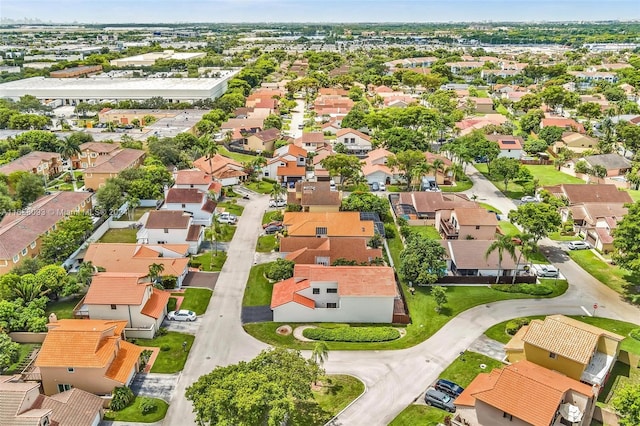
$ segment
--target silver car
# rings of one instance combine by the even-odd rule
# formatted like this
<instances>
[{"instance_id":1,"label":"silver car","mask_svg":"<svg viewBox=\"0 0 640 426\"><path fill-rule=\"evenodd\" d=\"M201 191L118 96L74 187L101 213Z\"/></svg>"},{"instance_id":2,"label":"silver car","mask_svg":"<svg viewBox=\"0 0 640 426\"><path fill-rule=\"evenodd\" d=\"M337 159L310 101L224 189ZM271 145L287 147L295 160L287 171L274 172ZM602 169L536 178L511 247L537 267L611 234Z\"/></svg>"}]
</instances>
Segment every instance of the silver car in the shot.
<instances>
[{"instance_id":1,"label":"silver car","mask_svg":"<svg viewBox=\"0 0 640 426\"><path fill-rule=\"evenodd\" d=\"M568 248L571 250L584 250L589 249L591 248L589 244L587 242L583 241L572 241L568 243Z\"/></svg>"},{"instance_id":2,"label":"silver car","mask_svg":"<svg viewBox=\"0 0 640 426\"><path fill-rule=\"evenodd\" d=\"M559 276L559 271L555 266L551 265L541 265L537 271L536 275L539 277L543 277L554 278Z\"/></svg>"},{"instance_id":3,"label":"silver car","mask_svg":"<svg viewBox=\"0 0 640 426\"><path fill-rule=\"evenodd\" d=\"M195 321L197 317L197 316L194 311L186 310L181 310L177 311L170 311L167 316L168 319L174 321Z\"/></svg>"}]
</instances>

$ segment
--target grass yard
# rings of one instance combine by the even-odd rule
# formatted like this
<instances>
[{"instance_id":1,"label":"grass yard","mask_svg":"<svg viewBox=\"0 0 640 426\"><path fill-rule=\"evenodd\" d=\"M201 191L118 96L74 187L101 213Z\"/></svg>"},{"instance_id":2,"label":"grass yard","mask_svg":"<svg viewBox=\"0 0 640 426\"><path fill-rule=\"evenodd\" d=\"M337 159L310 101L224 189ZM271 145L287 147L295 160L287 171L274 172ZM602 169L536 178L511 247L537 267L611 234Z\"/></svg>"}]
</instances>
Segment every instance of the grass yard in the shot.
<instances>
[{"instance_id":1,"label":"grass yard","mask_svg":"<svg viewBox=\"0 0 640 426\"><path fill-rule=\"evenodd\" d=\"M175 293L172 295L184 296L184 299L181 305L181 309L185 309L193 311L198 315L203 315L206 311L213 292L211 290L203 288L188 288L182 293Z\"/></svg>"},{"instance_id":2,"label":"grass yard","mask_svg":"<svg viewBox=\"0 0 640 426\"><path fill-rule=\"evenodd\" d=\"M626 297L630 296L629 291L630 286L637 285L638 283L631 274L631 273L617 266L611 265L603 261L590 250L571 250L568 255L581 267L595 278L615 291Z\"/></svg>"},{"instance_id":3,"label":"grass yard","mask_svg":"<svg viewBox=\"0 0 640 426\"><path fill-rule=\"evenodd\" d=\"M302 402L298 404L298 409L291 420L291 424L304 426L311 425L323 425L336 415L351 402L363 393L365 389L364 385L361 381L354 377L346 375L330 375L325 378L321 379L322 384L313 390L314 401Z\"/></svg>"},{"instance_id":4,"label":"grass yard","mask_svg":"<svg viewBox=\"0 0 640 426\"><path fill-rule=\"evenodd\" d=\"M248 182L243 185L247 187L247 188L253 191L263 194L268 194L272 191L273 187L273 183L264 181L255 181L253 182Z\"/></svg>"},{"instance_id":5,"label":"grass yard","mask_svg":"<svg viewBox=\"0 0 640 426\"><path fill-rule=\"evenodd\" d=\"M104 416L104 420L111 421L150 423L158 422L164 418L168 409L168 405L165 401L156 398L142 397L136 397L133 403L129 406L120 411L105 410ZM157 406L157 410L154 412L146 414L142 414L141 404L146 400L153 400Z\"/></svg>"},{"instance_id":6,"label":"grass yard","mask_svg":"<svg viewBox=\"0 0 640 426\"><path fill-rule=\"evenodd\" d=\"M627 190L633 201L634 202L640 201L640 190Z\"/></svg>"},{"instance_id":7,"label":"grass yard","mask_svg":"<svg viewBox=\"0 0 640 426\"><path fill-rule=\"evenodd\" d=\"M471 189L473 185L473 182L469 179L463 179L465 180L456 181L456 185L452 186L443 185L438 187L440 188L442 192L462 192Z\"/></svg>"},{"instance_id":8,"label":"grass yard","mask_svg":"<svg viewBox=\"0 0 640 426\"><path fill-rule=\"evenodd\" d=\"M606 406L610 404L618 389L625 387L630 384L639 387L640 385L640 369L625 364L621 362L616 362L613 368L609 378L603 390L598 397L597 405Z\"/></svg>"},{"instance_id":9,"label":"grass yard","mask_svg":"<svg viewBox=\"0 0 640 426\"><path fill-rule=\"evenodd\" d=\"M137 207L134 212L133 219L135 221L139 220L144 214L152 210L157 210L153 207ZM128 218L128 216L123 216Z\"/></svg>"},{"instance_id":10,"label":"grass yard","mask_svg":"<svg viewBox=\"0 0 640 426\"><path fill-rule=\"evenodd\" d=\"M140 346L159 347L160 350L151 370L150 373L168 373L166 374L177 373L183 369L194 340L195 336L187 334L169 331L166 335L157 337L153 339L134 339L136 345ZM186 351L182 348L183 342L187 342Z\"/></svg>"},{"instance_id":11,"label":"grass yard","mask_svg":"<svg viewBox=\"0 0 640 426\"><path fill-rule=\"evenodd\" d=\"M223 208L225 212L228 212L237 216L241 216L244 209L244 207L232 202L225 201L217 204L217 208L218 208L222 210Z\"/></svg>"},{"instance_id":12,"label":"grass yard","mask_svg":"<svg viewBox=\"0 0 640 426\"><path fill-rule=\"evenodd\" d=\"M478 202L478 205L481 207L499 214L502 214L502 211L489 204L480 202Z\"/></svg>"},{"instance_id":13,"label":"grass yard","mask_svg":"<svg viewBox=\"0 0 640 426\"><path fill-rule=\"evenodd\" d=\"M265 253L269 253L273 251L278 245L278 241L275 235L263 235L258 237L256 249L257 252Z\"/></svg>"},{"instance_id":14,"label":"grass yard","mask_svg":"<svg viewBox=\"0 0 640 426\"><path fill-rule=\"evenodd\" d=\"M218 251L217 253L213 252L207 252L192 258L192 266L196 267L199 263L200 270L205 271L220 271L222 268L227 258L227 253L223 251Z\"/></svg>"},{"instance_id":15,"label":"grass yard","mask_svg":"<svg viewBox=\"0 0 640 426\"><path fill-rule=\"evenodd\" d=\"M19 374L22 372L17 370L18 368L31 352L33 349L41 346L40 344L24 343L20 345L18 359L15 363L7 367L8 368L1 372L5 375Z\"/></svg>"},{"instance_id":16,"label":"grass yard","mask_svg":"<svg viewBox=\"0 0 640 426\"><path fill-rule=\"evenodd\" d=\"M134 228L133 229L126 228L122 229L110 229L97 241L100 243L136 243L137 241L136 235L138 230Z\"/></svg>"},{"instance_id":17,"label":"grass yard","mask_svg":"<svg viewBox=\"0 0 640 426\"><path fill-rule=\"evenodd\" d=\"M438 424L443 423L446 416L451 414L437 408L425 405L412 404L403 410L388 426L413 426L417 425L434 426Z\"/></svg>"},{"instance_id":18,"label":"grass yard","mask_svg":"<svg viewBox=\"0 0 640 426\"><path fill-rule=\"evenodd\" d=\"M439 240L442 239L442 238L439 233L434 226L431 226L427 225L425 226L410 226L410 228L426 238L431 239Z\"/></svg>"},{"instance_id":19,"label":"grass yard","mask_svg":"<svg viewBox=\"0 0 640 426\"><path fill-rule=\"evenodd\" d=\"M463 387L467 387L476 376L481 373L489 373L494 369L506 365L501 362L487 356L475 352L465 351L463 355L459 356L440 374L439 378L450 380ZM480 368L481 363L487 366L484 369Z\"/></svg>"},{"instance_id":20,"label":"grass yard","mask_svg":"<svg viewBox=\"0 0 640 426\"><path fill-rule=\"evenodd\" d=\"M228 224L218 224L219 228L219 232L217 238L216 236L216 241L221 242L230 242L232 239L236 231L236 226ZM211 228L207 228L205 231L205 240L210 241L212 240L211 235Z\"/></svg>"},{"instance_id":21,"label":"grass yard","mask_svg":"<svg viewBox=\"0 0 640 426\"><path fill-rule=\"evenodd\" d=\"M262 224L266 224L272 222L272 221L281 220L283 216L281 211L279 210L275 210L273 211L269 211L264 214L262 220Z\"/></svg>"},{"instance_id":22,"label":"grass yard","mask_svg":"<svg viewBox=\"0 0 640 426\"><path fill-rule=\"evenodd\" d=\"M55 313L58 319L73 319L73 310L80 300L81 300L82 296L77 296L70 299L62 301L53 301L48 303L46 309L45 316L48 317L51 313Z\"/></svg>"},{"instance_id":23,"label":"grass yard","mask_svg":"<svg viewBox=\"0 0 640 426\"><path fill-rule=\"evenodd\" d=\"M552 240L557 241L572 241L580 238L575 235L563 235L558 231L553 233L549 234L549 238Z\"/></svg>"},{"instance_id":24,"label":"grass yard","mask_svg":"<svg viewBox=\"0 0 640 426\"><path fill-rule=\"evenodd\" d=\"M271 265L273 263L267 263L254 266L251 269L247 285L246 285L243 299L242 306L261 306L270 304L273 289L273 285L264 275L266 271Z\"/></svg>"},{"instance_id":25,"label":"grass yard","mask_svg":"<svg viewBox=\"0 0 640 426\"><path fill-rule=\"evenodd\" d=\"M498 224L500 228L505 235L510 235L512 236L520 234L521 232L517 227L510 222L506 221L499 221Z\"/></svg>"},{"instance_id":26,"label":"grass yard","mask_svg":"<svg viewBox=\"0 0 640 426\"><path fill-rule=\"evenodd\" d=\"M254 160L257 156L233 152L226 149L227 148L219 144L218 150L219 154L231 158L236 161L243 163L246 162L250 162Z\"/></svg>"}]
</instances>

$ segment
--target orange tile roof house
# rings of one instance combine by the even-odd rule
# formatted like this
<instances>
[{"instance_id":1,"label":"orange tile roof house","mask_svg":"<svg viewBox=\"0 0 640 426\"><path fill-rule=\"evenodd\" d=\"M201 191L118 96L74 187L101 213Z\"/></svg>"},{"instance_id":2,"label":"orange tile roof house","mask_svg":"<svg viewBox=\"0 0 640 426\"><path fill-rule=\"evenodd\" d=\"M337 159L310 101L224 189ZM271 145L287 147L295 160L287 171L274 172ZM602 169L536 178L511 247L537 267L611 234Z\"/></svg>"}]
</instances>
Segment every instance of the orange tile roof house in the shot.
<instances>
[{"instance_id":1,"label":"orange tile roof house","mask_svg":"<svg viewBox=\"0 0 640 426\"><path fill-rule=\"evenodd\" d=\"M209 160L206 156L200 157L193 162L194 167L212 176L214 180L222 184L222 186L232 186L244 181L248 175L244 170L244 166L240 163L230 158L217 154Z\"/></svg>"},{"instance_id":2,"label":"orange tile roof house","mask_svg":"<svg viewBox=\"0 0 640 426\"><path fill-rule=\"evenodd\" d=\"M576 132L564 132L560 140L554 143L553 148L554 152L558 153L561 148L566 148L576 153L582 153L586 151L595 149L598 144L598 139Z\"/></svg>"},{"instance_id":3,"label":"orange tile roof house","mask_svg":"<svg viewBox=\"0 0 640 426\"><path fill-rule=\"evenodd\" d=\"M560 208L561 218L565 222L572 218L575 228L587 234L585 240L598 250L606 253L614 250L613 243L613 231L628 212L627 208L624 204L616 203L582 203Z\"/></svg>"},{"instance_id":4,"label":"orange tile roof house","mask_svg":"<svg viewBox=\"0 0 640 426\"><path fill-rule=\"evenodd\" d=\"M544 320L533 320L529 325L522 327L519 331L505 347L507 358L511 363L524 359L549 369L557 371L573 379L593 385L597 392L604 386L619 354L620 344L624 337L562 315L547 316Z\"/></svg>"},{"instance_id":5,"label":"orange tile roof house","mask_svg":"<svg viewBox=\"0 0 640 426\"><path fill-rule=\"evenodd\" d=\"M465 194L422 191L420 192L404 192L391 198L391 203L397 214L407 216L408 219L422 219L435 220L436 215L436 211L443 209L450 210L456 208L473 208L478 207L477 203L470 200Z\"/></svg>"},{"instance_id":6,"label":"orange tile roof house","mask_svg":"<svg viewBox=\"0 0 640 426\"><path fill-rule=\"evenodd\" d=\"M193 218L188 214L181 211L161 210L153 210L148 213L146 221L141 229L137 232L137 244L188 244L190 254L197 254L199 248L204 238L204 226L193 224Z\"/></svg>"},{"instance_id":7,"label":"orange tile roof house","mask_svg":"<svg viewBox=\"0 0 640 426\"><path fill-rule=\"evenodd\" d=\"M122 320L127 322L126 334L130 337L145 338L153 339L167 313L167 303L171 292L157 290L149 280L148 273L112 272L104 272L94 274L89 290L74 312L74 317L108 320Z\"/></svg>"},{"instance_id":8,"label":"orange tile roof house","mask_svg":"<svg viewBox=\"0 0 640 426\"><path fill-rule=\"evenodd\" d=\"M213 200L209 199L208 194L195 188L170 188L165 195L165 202L161 208L167 210L185 212L191 214L195 225L211 226L213 214L217 204Z\"/></svg>"},{"instance_id":9,"label":"orange tile roof house","mask_svg":"<svg viewBox=\"0 0 640 426\"><path fill-rule=\"evenodd\" d=\"M553 126L562 128L568 131L575 131L582 134L586 133L584 126L576 121L572 119L553 117L548 118L543 118L540 124L540 128L549 127Z\"/></svg>"},{"instance_id":10,"label":"orange tile roof house","mask_svg":"<svg viewBox=\"0 0 640 426\"><path fill-rule=\"evenodd\" d=\"M127 321L64 319L54 320L47 325L49 329L35 362L35 367L39 368L44 394L51 395L72 389L78 388L97 395L109 395L115 387L129 385L138 371L141 348L124 340L123 334Z\"/></svg>"},{"instance_id":11,"label":"orange tile roof house","mask_svg":"<svg viewBox=\"0 0 640 426\"><path fill-rule=\"evenodd\" d=\"M106 184L107 179L117 177L119 173L126 169L139 167L143 162L146 153L142 150L130 149L126 148L115 151L108 155L98 156L92 166L85 168L84 173L85 188L90 189L97 190Z\"/></svg>"},{"instance_id":12,"label":"orange tile roof house","mask_svg":"<svg viewBox=\"0 0 640 426\"><path fill-rule=\"evenodd\" d=\"M393 269L389 267L304 265L299 264L294 267L294 274L292 278L274 284L271 307L276 322L340 322L363 323L391 323L393 318L394 300L399 297Z\"/></svg>"},{"instance_id":13,"label":"orange tile roof house","mask_svg":"<svg viewBox=\"0 0 640 426\"><path fill-rule=\"evenodd\" d=\"M363 175L367 180L370 185L375 182L388 184L397 183L400 181L400 174L398 170L390 168L386 165L389 157L394 155L390 152L383 148L377 148L377 149L370 151L364 159L364 163L362 169Z\"/></svg>"},{"instance_id":14,"label":"orange tile roof house","mask_svg":"<svg viewBox=\"0 0 640 426\"><path fill-rule=\"evenodd\" d=\"M94 165L98 162L103 161L102 157L112 155L120 149L120 144L115 143L93 142L87 142L79 145L80 153L72 156L73 165L74 169L85 169Z\"/></svg>"},{"instance_id":15,"label":"orange tile roof house","mask_svg":"<svg viewBox=\"0 0 640 426\"><path fill-rule=\"evenodd\" d=\"M314 152L327 144L324 138L324 134L321 132L310 132L306 133L303 133L302 136L295 139L295 145L304 149L310 152Z\"/></svg>"},{"instance_id":16,"label":"orange tile roof house","mask_svg":"<svg viewBox=\"0 0 640 426\"><path fill-rule=\"evenodd\" d=\"M0 174L7 175L17 171L24 171L35 174L51 177L62 172L62 162L61 155L57 153L33 151L6 164L0 166Z\"/></svg>"},{"instance_id":17,"label":"orange tile roof house","mask_svg":"<svg viewBox=\"0 0 640 426\"><path fill-rule=\"evenodd\" d=\"M36 382L22 382L18 380L20 376L0 376L0 421L0 425L31 426L56 425L61 426L95 426L102 420L103 412L103 402L100 397L76 388L50 396L40 394L40 384Z\"/></svg>"},{"instance_id":18,"label":"orange tile roof house","mask_svg":"<svg viewBox=\"0 0 640 426\"><path fill-rule=\"evenodd\" d=\"M36 257L40 251L42 237L54 229L57 223L63 220L73 213L78 212L85 212L91 209L91 200L92 194L88 192L76 192L62 191L43 196L30 205L28 210L7 214L0 222L0 275L7 273L12 269L22 263L25 258Z\"/></svg>"},{"instance_id":19,"label":"orange tile roof house","mask_svg":"<svg viewBox=\"0 0 640 426\"><path fill-rule=\"evenodd\" d=\"M590 424L595 404L592 387L556 372L527 361L521 361L487 373L480 373L455 401L457 412L455 417L456 423L472 426L509 426L514 425L545 426L566 424L585 426Z\"/></svg>"},{"instance_id":20,"label":"orange tile roof house","mask_svg":"<svg viewBox=\"0 0 640 426\"><path fill-rule=\"evenodd\" d=\"M338 212L342 201L342 196L341 192L331 188L330 182L319 182L299 181L295 183L295 189L288 192L287 204L293 204L300 205L303 212Z\"/></svg>"},{"instance_id":21,"label":"orange tile roof house","mask_svg":"<svg viewBox=\"0 0 640 426\"><path fill-rule=\"evenodd\" d=\"M221 197L222 183L214 181L212 177L204 171L197 169L193 169L191 170L180 170L174 173L174 188L183 189L197 189L210 195L214 200L218 200Z\"/></svg>"},{"instance_id":22,"label":"orange tile roof house","mask_svg":"<svg viewBox=\"0 0 640 426\"><path fill-rule=\"evenodd\" d=\"M488 212L485 208L479 207L463 208L443 209L436 211L436 216L435 220L437 228L444 239L466 239L489 240L494 240L498 229L498 221L495 214Z\"/></svg>"},{"instance_id":23,"label":"orange tile roof house","mask_svg":"<svg viewBox=\"0 0 640 426\"><path fill-rule=\"evenodd\" d=\"M374 225L373 221L369 221L361 220L359 212L285 212L283 222L289 237L359 237L367 240L374 236Z\"/></svg>"},{"instance_id":24,"label":"orange tile roof house","mask_svg":"<svg viewBox=\"0 0 640 426\"><path fill-rule=\"evenodd\" d=\"M562 184L558 185L542 187L558 198L566 199L570 205L585 203L615 203L624 204L633 202L628 192L619 190L614 184Z\"/></svg>"},{"instance_id":25,"label":"orange tile roof house","mask_svg":"<svg viewBox=\"0 0 640 426\"><path fill-rule=\"evenodd\" d=\"M337 260L341 258L359 263L370 262L377 258L382 258L382 250L379 248L375 249L368 246L364 240L360 238L330 238L302 237L292 238L286 237L280 239L280 253L286 253L285 258L299 264L318 264L329 266Z\"/></svg>"}]
</instances>

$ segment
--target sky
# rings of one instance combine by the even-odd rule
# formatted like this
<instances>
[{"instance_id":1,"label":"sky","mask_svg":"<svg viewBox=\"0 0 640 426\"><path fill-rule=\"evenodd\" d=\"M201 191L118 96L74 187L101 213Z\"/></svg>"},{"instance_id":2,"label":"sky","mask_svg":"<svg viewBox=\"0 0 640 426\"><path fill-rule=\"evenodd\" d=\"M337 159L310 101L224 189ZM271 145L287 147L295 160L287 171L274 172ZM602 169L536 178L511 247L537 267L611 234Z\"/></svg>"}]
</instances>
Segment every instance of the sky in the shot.
<instances>
[{"instance_id":1,"label":"sky","mask_svg":"<svg viewBox=\"0 0 640 426\"><path fill-rule=\"evenodd\" d=\"M108 0L104 1L84 0L0 0L0 18L21 19L39 19L44 22L65 23L165 23L188 22L415 22L546 21L631 20L640 19L640 0L409 0Z\"/></svg>"}]
</instances>

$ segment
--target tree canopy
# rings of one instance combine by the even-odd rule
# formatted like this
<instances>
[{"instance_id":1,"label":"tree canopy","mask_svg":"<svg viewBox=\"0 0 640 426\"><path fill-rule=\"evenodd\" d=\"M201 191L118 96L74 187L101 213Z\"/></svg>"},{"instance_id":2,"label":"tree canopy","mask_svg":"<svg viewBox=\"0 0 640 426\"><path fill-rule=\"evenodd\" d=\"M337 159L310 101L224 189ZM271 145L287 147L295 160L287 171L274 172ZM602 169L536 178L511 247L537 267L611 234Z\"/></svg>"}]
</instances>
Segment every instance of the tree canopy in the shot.
<instances>
[{"instance_id":1,"label":"tree canopy","mask_svg":"<svg viewBox=\"0 0 640 426\"><path fill-rule=\"evenodd\" d=\"M438 279L446 274L445 250L439 241L428 239L416 233L410 233L407 238L407 242L405 248L400 255L400 260L399 271L406 280L416 285L429 285L435 283Z\"/></svg>"},{"instance_id":2,"label":"tree canopy","mask_svg":"<svg viewBox=\"0 0 640 426\"><path fill-rule=\"evenodd\" d=\"M513 210L509 212L508 217L512 223L519 225L524 229L526 233L531 234L536 242L545 237L550 233L555 231L561 226L561 217L555 206L542 202L540 203L528 203L518 206L517 210Z\"/></svg>"}]
</instances>

